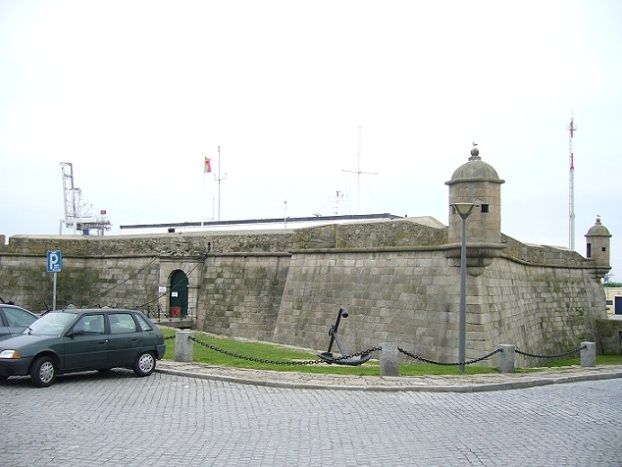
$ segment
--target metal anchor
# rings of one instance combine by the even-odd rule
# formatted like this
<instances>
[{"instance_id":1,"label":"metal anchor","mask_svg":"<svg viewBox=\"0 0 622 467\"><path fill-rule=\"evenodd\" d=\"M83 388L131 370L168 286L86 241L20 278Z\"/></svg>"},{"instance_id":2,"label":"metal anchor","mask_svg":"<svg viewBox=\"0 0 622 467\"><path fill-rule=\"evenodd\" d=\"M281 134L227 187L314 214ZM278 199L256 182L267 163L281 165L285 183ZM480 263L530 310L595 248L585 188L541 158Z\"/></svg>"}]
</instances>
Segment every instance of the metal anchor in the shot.
<instances>
[{"instance_id":1,"label":"metal anchor","mask_svg":"<svg viewBox=\"0 0 622 467\"><path fill-rule=\"evenodd\" d=\"M321 358L321 359L330 364L335 364L357 366L367 362L371 357L371 353L363 353L362 355L355 357L349 355L345 348L337 331L342 317L347 319L348 315L347 309L342 307L339 310L335 324L330 328L328 333L331 337L327 351L317 355ZM334 342L336 342L342 357L335 357L331 351L332 347Z\"/></svg>"}]
</instances>

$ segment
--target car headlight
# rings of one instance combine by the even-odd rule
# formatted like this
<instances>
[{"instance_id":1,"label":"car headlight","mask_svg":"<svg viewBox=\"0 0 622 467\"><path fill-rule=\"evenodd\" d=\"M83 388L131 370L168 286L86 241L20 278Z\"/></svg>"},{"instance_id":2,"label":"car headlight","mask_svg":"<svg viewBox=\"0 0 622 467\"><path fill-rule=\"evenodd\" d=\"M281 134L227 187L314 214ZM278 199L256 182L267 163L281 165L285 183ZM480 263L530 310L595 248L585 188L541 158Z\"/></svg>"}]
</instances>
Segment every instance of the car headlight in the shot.
<instances>
[{"instance_id":1,"label":"car headlight","mask_svg":"<svg viewBox=\"0 0 622 467\"><path fill-rule=\"evenodd\" d=\"M18 359L22 358L20 351L7 349L7 350L0 351L0 359Z\"/></svg>"}]
</instances>

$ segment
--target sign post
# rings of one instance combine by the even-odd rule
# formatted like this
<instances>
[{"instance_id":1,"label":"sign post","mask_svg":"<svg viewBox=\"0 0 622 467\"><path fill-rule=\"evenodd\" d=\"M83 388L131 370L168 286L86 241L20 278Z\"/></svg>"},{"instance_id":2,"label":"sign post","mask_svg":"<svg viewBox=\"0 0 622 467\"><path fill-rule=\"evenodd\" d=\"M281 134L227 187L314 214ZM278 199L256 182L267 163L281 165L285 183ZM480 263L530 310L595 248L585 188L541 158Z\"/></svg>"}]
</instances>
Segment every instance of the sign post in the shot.
<instances>
[{"instance_id":1,"label":"sign post","mask_svg":"<svg viewBox=\"0 0 622 467\"><path fill-rule=\"evenodd\" d=\"M52 310L55 311L56 309L56 302L57 280L57 273L62 271L62 255L61 250L55 250L51 251L47 251L47 273L53 273L53 291Z\"/></svg>"}]
</instances>

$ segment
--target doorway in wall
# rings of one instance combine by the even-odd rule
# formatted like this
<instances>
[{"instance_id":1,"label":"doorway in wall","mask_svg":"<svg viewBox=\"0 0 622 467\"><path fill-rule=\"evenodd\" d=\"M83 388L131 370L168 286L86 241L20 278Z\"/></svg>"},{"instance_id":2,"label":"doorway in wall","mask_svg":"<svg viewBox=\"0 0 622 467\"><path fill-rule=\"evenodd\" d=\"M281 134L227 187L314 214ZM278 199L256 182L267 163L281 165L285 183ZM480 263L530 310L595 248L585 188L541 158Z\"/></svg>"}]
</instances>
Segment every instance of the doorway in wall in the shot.
<instances>
[{"instance_id":1,"label":"doorway in wall","mask_svg":"<svg viewBox=\"0 0 622 467\"><path fill-rule=\"evenodd\" d=\"M186 317L188 313L188 279L185 273L181 270L176 270L171 274L170 281L170 294L169 298L170 308L170 317Z\"/></svg>"}]
</instances>

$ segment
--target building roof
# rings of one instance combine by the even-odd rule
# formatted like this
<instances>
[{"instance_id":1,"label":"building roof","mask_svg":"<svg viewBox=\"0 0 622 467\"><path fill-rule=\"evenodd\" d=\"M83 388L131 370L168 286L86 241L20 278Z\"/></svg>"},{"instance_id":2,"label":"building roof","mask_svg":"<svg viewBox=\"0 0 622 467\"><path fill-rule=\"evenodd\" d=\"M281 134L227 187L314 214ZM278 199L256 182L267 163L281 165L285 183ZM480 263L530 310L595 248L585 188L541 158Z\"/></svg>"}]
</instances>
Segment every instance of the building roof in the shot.
<instances>
[{"instance_id":1,"label":"building roof","mask_svg":"<svg viewBox=\"0 0 622 467\"><path fill-rule=\"evenodd\" d=\"M228 231L244 229L256 231L260 229L272 230L285 227L298 228L333 223L382 221L401 219L403 217L387 213L379 214L341 215L298 217L243 219L199 222L195 221L172 223L144 224L124 225L119 226L121 231L148 232L173 232L177 230L190 231L188 230L201 231L228 230Z\"/></svg>"}]
</instances>

